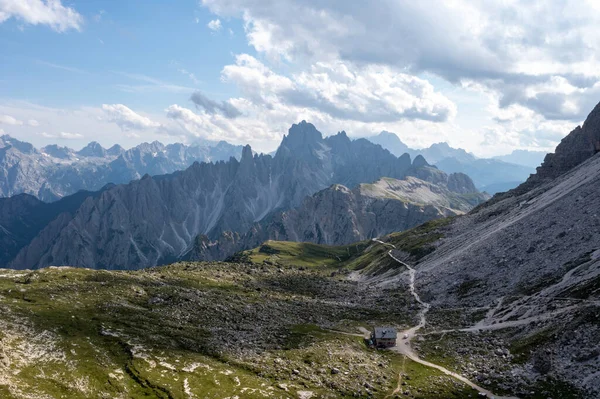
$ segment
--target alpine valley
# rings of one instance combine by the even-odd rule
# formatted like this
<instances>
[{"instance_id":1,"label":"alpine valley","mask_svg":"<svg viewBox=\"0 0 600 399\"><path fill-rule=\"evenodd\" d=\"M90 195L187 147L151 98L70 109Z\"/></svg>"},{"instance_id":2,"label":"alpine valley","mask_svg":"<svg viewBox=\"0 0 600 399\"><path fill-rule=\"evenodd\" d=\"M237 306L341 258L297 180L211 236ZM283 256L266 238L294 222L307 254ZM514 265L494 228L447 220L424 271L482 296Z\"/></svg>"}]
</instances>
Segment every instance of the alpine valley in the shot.
<instances>
[{"instance_id":1,"label":"alpine valley","mask_svg":"<svg viewBox=\"0 0 600 399\"><path fill-rule=\"evenodd\" d=\"M254 154L249 146L243 147L240 159L195 164L184 170L74 194L48 204L26 193L0 200L0 233L3 265L0 280L0 396L8 398L348 398L352 397L436 399L465 398L580 399L600 396L600 103L558 146L523 184L491 197L478 191L474 182L465 173L447 173L428 163L425 156L395 155L366 139L350 140L344 132L325 138L308 122L293 125L273 156ZM371 330L395 332L387 349L373 349Z\"/></svg>"}]
</instances>

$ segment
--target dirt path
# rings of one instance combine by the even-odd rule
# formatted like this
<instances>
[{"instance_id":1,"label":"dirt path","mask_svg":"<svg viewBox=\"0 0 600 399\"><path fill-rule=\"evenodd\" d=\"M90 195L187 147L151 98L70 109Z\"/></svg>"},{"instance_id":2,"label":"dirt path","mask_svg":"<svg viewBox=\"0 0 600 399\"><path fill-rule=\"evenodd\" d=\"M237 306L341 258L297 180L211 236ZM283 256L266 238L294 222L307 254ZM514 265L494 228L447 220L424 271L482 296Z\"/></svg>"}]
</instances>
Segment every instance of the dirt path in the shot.
<instances>
[{"instance_id":1,"label":"dirt path","mask_svg":"<svg viewBox=\"0 0 600 399\"><path fill-rule=\"evenodd\" d=\"M474 389L490 398L501 399L519 399L514 397L503 397L495 395L490 391L477 385L463 376L447 369L439 365L420 359L418 355L412 348L411 342L419 330L425 326L426 322L426 316L430 308L430 304L422 301L415 287L416 274L416 270L409 265L395 257L392 252L395 248L395 246L377 239L373 239L373 241L391 248L387 253L393 260L407 268L409 272L409 288L412 295L421 306L419 313L419 323L415 326L399 333L399 337L403 337L395 347L390 349L405 356L413 361L429 367L434 368L466 384Z\"/></svg>"},{"instance_id":2,"label":"dirt path","mask_svg":"<svg viewBox=\"0 0 600 399\"><path fill-rule=\"evenodd\" d=\"M403 356L403 360L402 364L401 369L398 374L398 378L397 385L393 392L390 394L385 396L385 399L392 397L397 394L401 394L403 393L402 388L402 375L404 374L405 370L406 356Z\"/></svg>"}]
</instances>

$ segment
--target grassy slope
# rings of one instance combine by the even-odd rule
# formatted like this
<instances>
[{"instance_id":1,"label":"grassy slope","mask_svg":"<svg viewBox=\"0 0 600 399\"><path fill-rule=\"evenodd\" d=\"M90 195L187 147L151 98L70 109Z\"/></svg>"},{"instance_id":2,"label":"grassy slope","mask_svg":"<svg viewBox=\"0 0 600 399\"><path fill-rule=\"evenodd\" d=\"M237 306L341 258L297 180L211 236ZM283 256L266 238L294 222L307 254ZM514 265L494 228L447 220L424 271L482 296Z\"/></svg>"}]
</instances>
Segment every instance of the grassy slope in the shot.
<instances>
[{"instance_id":1,"label":"grassy slope","mask_svg":"<svg viewBox=\"0 0 600 399\"><path fill-rule=\"evenodd\" d=\"M233 263L186 263L132 272L95 271L69 268L51 268L34 272L0 271L0 398L80 398L95 397L118 398L260 398L296 398L303 392L312 392L314 399L361 396L386 397L391 394L425 399L476 397L475 392L450 378L392 353L368 350L356 334L357 328L388 324L405 327L413 324L416 310L408 293L397 289L367 289L346 277L353 270L376 275L398 267L387 255L388 247L368 241L342 247L270 241L258 248L238 254ZM452 219L440 219L402 233L392 234L382 239L404 252L413 265L432 251ZM471 335L447 334L443 338L427 339L419 345L426 358L461 372L466 360L450 349L472 345ZM430 318L436 325L449 327L470 324L482 316L482 312L465 315L433 309ZM491 347L481 352L482 368L493 355ZM560 393L563 387L545 387L542 392ZM520 353L515 343L515 360L518 364ZM398 386L399 373L404 384Z\"/></svg>"},{"instance_id":2,"label":"grassy slope","mask_svg":"<svg viewBox=\"0 0 600 399\"><path fill-rule=\"evenodd\" d=\"M134 272L114 272L67 268L51 268L33 272L0 271L0 398L222 398L226 397L253 398L296 398L303 390L322 398L352 397L356 392L366 396L368 388L376 397L384 397L395 388L402 358L392 354L366 349L360 337L335 333L321 327L355 329L357 325L369 326L385 323L404 325L411 322L405 297L384 292L370 304L362 306L361 301L369 301L368 295L343 277L331 277L331 268L337 265L317 266L331 254L344 255L341 249L322 252L323 248L303 247L298 265L289 257L282 256L280 266L210 263L198 264L186 263ZM414 366L404 372L414 377L410 384L421 391L414 397L427 398L470 397L473 391L432 371ZM291 255L297 250L283 244L273 244ZM334 367L341 371L332 375Z\"/></svg>"},{"instance_id":3,"label":"grassy slope","mask_svg":"<svg viewBox=\"0 0 600 399\"><path fill-rule=\"evenodd\" d=\"M251 250L245 251L235 257L238 260L242 260L254 263L261 263L265 262L269 264L288 265L310 267L321 266L338 267L344 262L356 256L364 251L368 247L369 242L361 242L345 246L331 246L308 243L296 242L268 241L259 247Z\"/></svg>"},{"instance_id":4,"label":"grassy slope","mask_svg":"<svg viewBox=\"0 0 600 399\"><path fill-rule=\"evenodd\" d=\"M405 252L408 257L407 261L417 265L421 258L429 254L435 250L435 243L444 236L443 229L451 223L454 218L444 218L430 221L412 229L398 233L393 233L385 237L382 237L382 241L393 245L399 250ZM378 275L396 269L402 272L404 268L399 268L398 264L387 255L390 247L377 244L367 248L361 253L353 257L346 262L347 267L354 270L360 270L366 275Z\"/></svg>"}]
</instances>

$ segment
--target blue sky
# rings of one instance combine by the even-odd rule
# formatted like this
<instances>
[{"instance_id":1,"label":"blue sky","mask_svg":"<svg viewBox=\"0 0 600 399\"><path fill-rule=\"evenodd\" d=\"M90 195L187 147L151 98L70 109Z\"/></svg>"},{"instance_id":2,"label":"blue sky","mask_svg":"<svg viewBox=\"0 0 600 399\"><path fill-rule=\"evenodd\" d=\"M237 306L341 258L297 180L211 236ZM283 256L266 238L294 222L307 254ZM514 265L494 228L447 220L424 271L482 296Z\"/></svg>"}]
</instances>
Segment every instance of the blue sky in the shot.
<instances>
[{"instance_id":1,"label":"blue sky","mask_svg":"<svg viewBox=\"0 0 600 399\"><path fill-rule=\"evenodd\" d=\"M191 142L202 139L249 143L258 151L273 151L291 124L306 118L327 135L344 130L352 137L370 136L383 130L392 131L413 148L445 141L483 156L498 155L518 148L550 150L581 121L600 99L600 63L598 58L600 10L594 0L549 2L526 0L499 3L489 0L474 3L466 0L436 1L436 6L410 1L343 2L310 0L186 0L174 2L130 0L114 1L86 0L0 0L0 131L41 146L52 142L79 148L94 139L107 147L118 142L126 147L150 140Z\"/></svg>"},{"instance_id":2,"label":"blue sky","mask_svg":"<svg viewBox=\"0 0 600 399\"><path fill-rule=\"evenodd\" d=\"M223 100L236 94L235 86L220 84L220 71L222 66L232 62L233 54L252 52L244 38L243 27L239 20L230 20L220 32L212 32L206 25L216 18L204 8L199 7L195 1L178 1L176 7L165 1L139 1L81 1L72 3L79 13L84 16L85 22L80 32L73 30L63 33L55 33L45 25L31 26L13 18L0 25L0 51L3 63L1 89L4 97L34 102L43 105L65 107L123 102L155 112L160 112L166 103L181 102L181 91L199 89ZM154 84L150 79L162 82L166 85L181 86L181 90L157 87L152 90L162 95L140 95L135 88ZM197 78L192 78L183 71L193 73Z\"/></svg>"}]
</instances>

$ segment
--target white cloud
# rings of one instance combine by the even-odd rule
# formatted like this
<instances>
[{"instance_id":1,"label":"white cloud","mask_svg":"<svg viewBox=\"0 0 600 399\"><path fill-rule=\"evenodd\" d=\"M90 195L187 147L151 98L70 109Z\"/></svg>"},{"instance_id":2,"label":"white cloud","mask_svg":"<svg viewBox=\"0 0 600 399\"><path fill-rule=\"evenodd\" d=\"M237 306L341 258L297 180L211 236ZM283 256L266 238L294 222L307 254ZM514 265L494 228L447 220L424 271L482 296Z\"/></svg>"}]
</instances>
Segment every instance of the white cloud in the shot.
<instances>
[{"instance_id":1,"label":"white cloud","mask_svg":"<svg viewBox=\"0 0 600 399\"><path fill-rule=\"evenodd\" d=\"M115 104L111 105L107 104L103 104L102 109L104 112L107 120L116 124L124 131L137 130L142 130L154 128L159 128L160 123L155 122L150 119L135 112L122 104Z\"/></svg>"},{"instance_id":2,"label":"white cloud","mask_svg":"<svg viewBox=\"0 0 600 399\"><path fill-rule=\"evenodd\" d=\"M39 122L37 120L33 119L29 119L27 122L28 125L34 127L35 127L39 126Z\"/></svg>"},{"instance_id":3,"label":"white cloud","mask_svg":"<svg viewBox=\"0 0 600 399\"><path fill-rule=\"evenodd\" d=\"M222 28L222 24L220 20L218 19L214 19L216 20L211 20L207 25L208 28L214 32L217 32L221 30Z\"/></svg>"},{"instance_id":4,"label":"white cloud","mask_svg":"<svg viewBox=\"0 0 600 399\"><path fill-rule=\"evenodd\" d=\"M42 132L40 135L45 138L54 139L58 139L73 140L82 139L84 136L81 134L77 133L61 132L57 134L50 134L46 132Z\"/></svg>"},{"instance_id":5,"label":"white cloud","mask_svg":"<svg viewBox=\"0 0 600 399\"><path fill-rule=\"evenodd\" d=\"M10 125L16 126L24 124L23 123L23 122L9 115L0 115L0 123Z\"/></svg>"},{"instance_id":6,"label":"white cloud","mask_svg":"<svg viewBox=\"0 0 600 399\"><path fill-rule=\"evenodd\" d=\"M369 135L376 131L391 128L406 132L415 132L418 141L429 136L432 141L443 137L439 120L451 120L456 111L453 102L435 91L427 81L407 75L394 72L385 67L349 68L342 64L317 64L308 71L288 76L280 75L252 56L243 54L236 57L236 64L225 66L222 72L222 80L235 84L242 96L222 102L212 100L203 95L192 96L192 101L199 107L197 112L177 104L172 105L165 110L170 123L163 124L161 130L177 136L201 137L212 140L226 140L236 143L250 143L256 150L269 151L275 148L292 123L305 119L311 121L327 136L345 128L351 136L357 137ZM236 112L224 112L225 106Z\"/></svg>"},{"instance_id":7,"label":"white cloud","mask_svg":"<svg viewBox=\"0 0 600 399\"><path fill-rule=\"evenodd\" d=\"M189 137L200 138L217 141L224 140L236 143L252 143L257 148L263 149L277 141L281 138L283 131L279 124L275 125L269 125L268 121L270 118L261 119L255 118L242 118L230 119L220 114L209 114L205 112L198 114L187 108L175 104L168 107L165 111L167 116L174 124L164 125L160 128L166 133L182 137L188 136Z\"/></svg>"},{"instance_id":8,"label":"white cloud","mask_svg":"<svg viewBox=\"0 0 600 399\"><path fill-rule=\"evenodd\" d=\"M364 122L389 122L418 119L433 121L445 121L452 118L456 112L456 106L446 97L433 89L432 85L425 80L381 66L355 67L341 62L329 63L318 63L311 66L309 70L287 77L277 74L250 55L243 54L236 57L236 64L227 66L223 69L222 76L225 81L236 83L244 95L252 101L268 108L278 103L293 107L315 110L341 120L350 120Z\"/></svg>"},{"instance_id":9,"label":"white cloud","mask_svg":"<svg viewBox=\"0 0 600 399\"><path fill-rule=\"evenodd\" d=\"M78 133L60 132L58 135L59 138L72 140L73 139L80 139L84 137L83 135Z\"/></svg>"},{"instance_id":10,"label":"white cloud","mask_svg":"<svg viewBox=\"0 0 600 399\"><path fill-rule=\"evenodd\" d=\"M168 144L184 138L171 135L167 135L158 128L154 129L124 131L115 123L108 120L106 112L100 107L59 108L43 106L23 101L0 99L0 115L12 115L16 120L25 121L32 119L41 122L39 127L30 126L27 122L20 125L9 126L0 124L9 134L21 140L30 142L38 147L54 143L59 139L59 133L62 132L82 135L84 139L92 139L99 142L104 146L108 148L117 143L127 148L139 144L142 139L133 137L132 133L139 132L143 137L143 141L151 141L158 140ZM158 114L144 114L142 115L158 125L167 124L171 122L162 112Z\"/></svg>"},{"instance_id":11,"label":"white cloud","mask_svg":"<svg viewBox=\"0 0 600 399\"><path fill-rule=\"evenodd\" d=\"M421 78L428 75L439 77L455 86L449 89L446 82L440 96L449 91L469 91L478 88L494 93L494 100L501 109L516 105L532 110L538 121L581 121L600 99L600 34L597 27L600 22L600 9L595 1L565 0L557 2L512 0L507 2L456 0L439 1L435 4L405 0L368 2L326 2L315 0L282 0L275 3L267 0L202 0L203 4L219 17L237 17L243 19L248 43L274 65L294 65L291 69L311 76L315 65L337 66L342 64L365 79L375 68L386 69L391 73ZM412 103L431 114L430 101ZM480 103L465 112L478 112L488 104ZM338 83L325 71L326 84ZM353 87L347 94L355 94L359 89Z\"/></svg>"},{"instance_id":12,"label":"white cloud","mask_svg":"<svg viewBox=\"0 0 600 399\"><path fill-rule=\"evenodd\" d=\"M70 7L63 6L60 0L0 0L0 23L12 18L18 19L28 24L35 25L41 24L49 26L57 32L64 32L70 29L81 30L84 19L77 11Z\"/></svg>"}]
</instances>

